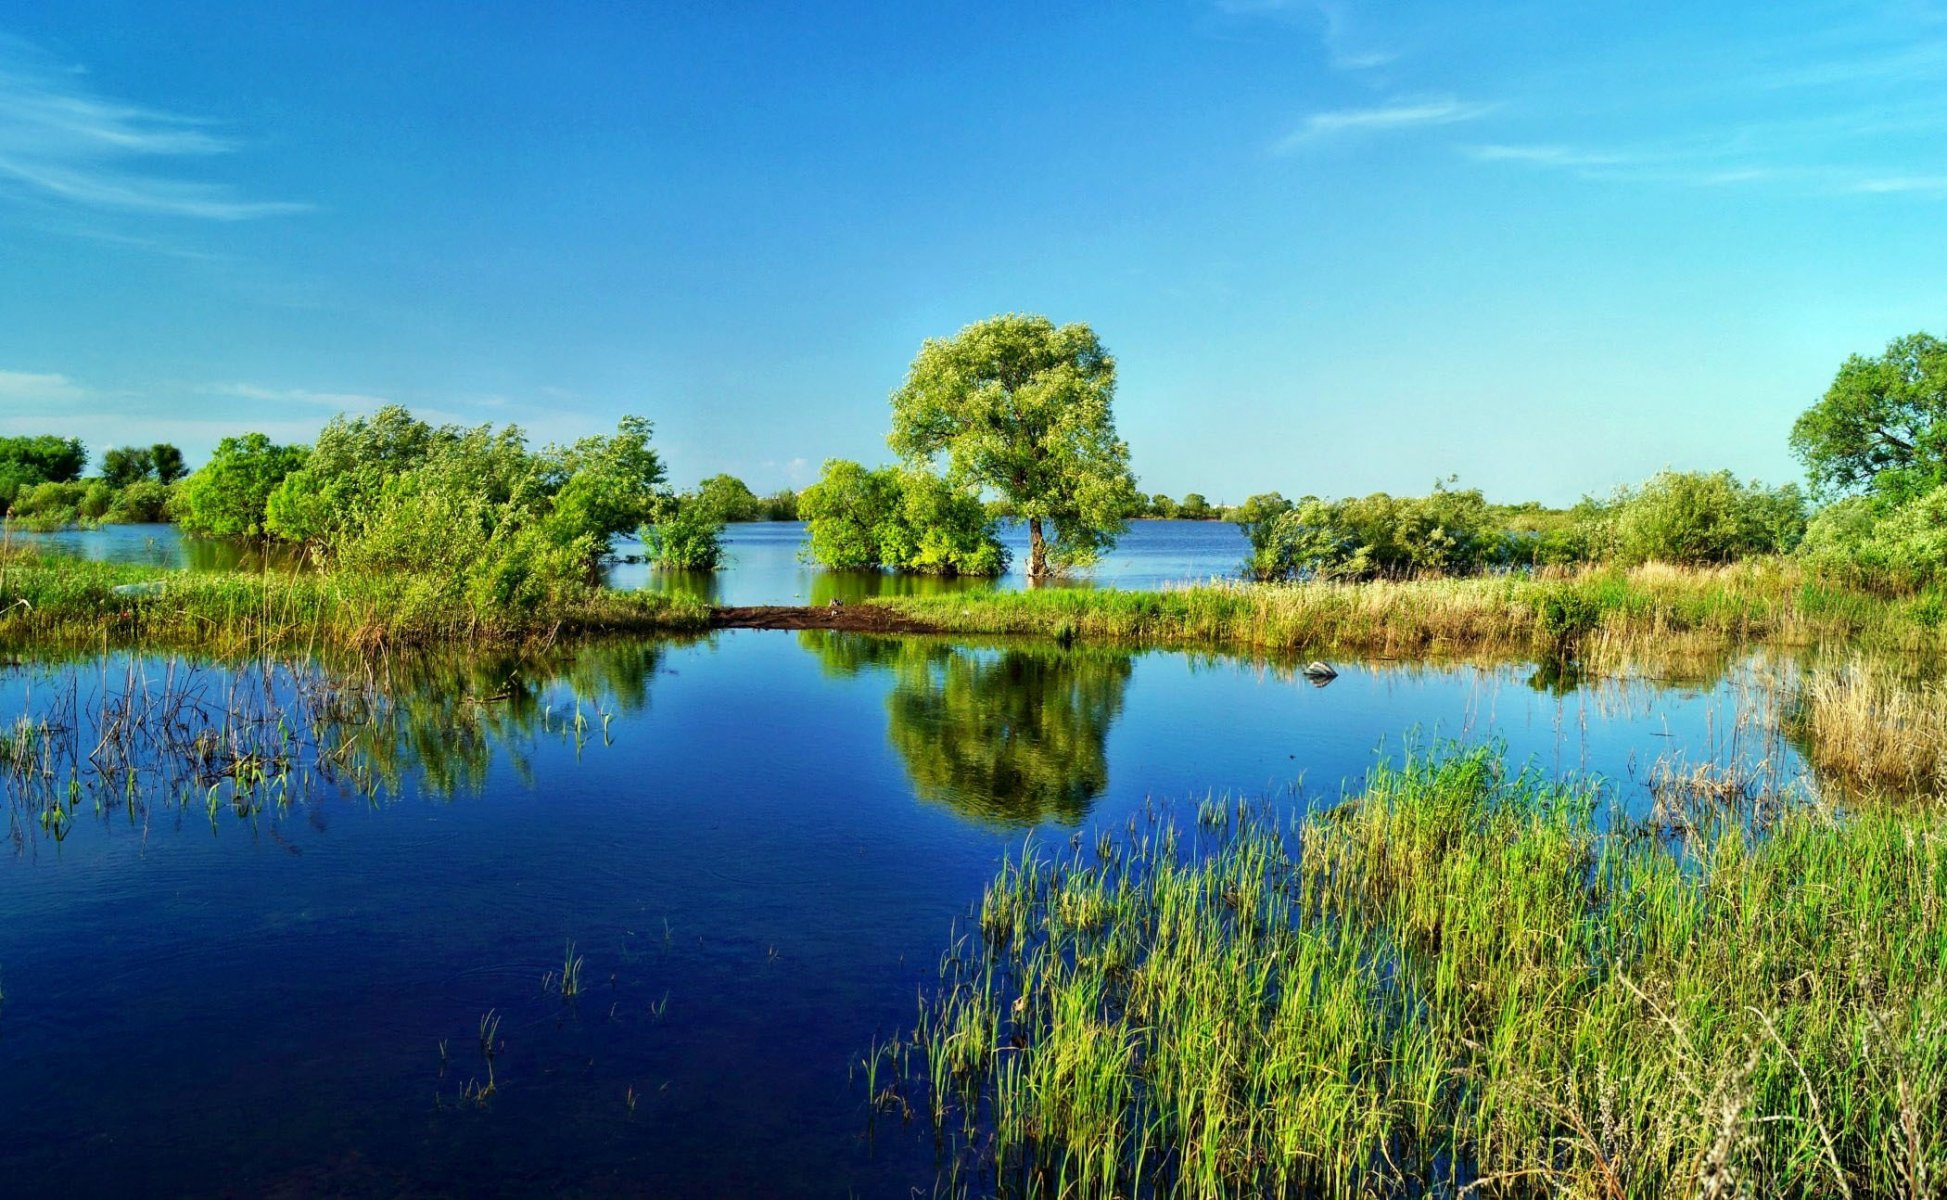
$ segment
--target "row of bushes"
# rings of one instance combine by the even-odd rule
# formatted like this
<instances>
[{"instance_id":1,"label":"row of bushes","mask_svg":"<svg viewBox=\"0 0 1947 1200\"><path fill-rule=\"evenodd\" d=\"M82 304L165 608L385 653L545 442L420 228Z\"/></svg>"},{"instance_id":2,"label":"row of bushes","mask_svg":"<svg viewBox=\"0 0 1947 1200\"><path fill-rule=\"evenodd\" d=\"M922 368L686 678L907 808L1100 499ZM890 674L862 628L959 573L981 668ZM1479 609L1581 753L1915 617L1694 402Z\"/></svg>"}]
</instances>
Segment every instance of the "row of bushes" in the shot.
<instances>
[{"instance_id":1,"label":"row of bushes","mask_svg":"<svg viewBox=\"0 0 1947 1200\"><path fill-rule=\"evenodd\" d=\"M1289 501L1275 493L1253 497L1233 514L1251 541L1250 573L1260 579L1364 579L1425 574L1462 575L1508 567L1601 562L1632 565L1653 560L1700 567L1793 550L1806 535L1807 517L1805 496L1793 484L1775 488L1737 480L1730 472L1688 473L1665 471L1638 488L1623 488L1607 500L1588 500L1568 511L1490 505L1478 489L1459 490L1443 482L1425 497L1398 497L1380 493L1361 498Z\"/></svg>"},{"instance_id":2,"label":"row of bushes","mask_svg":"<svg viewBox=\"0 0 1947 1200\"><path fill-rule=\"evenodd\" d=\"M616 536L653 522L670 502L659 457L649 444L651 425L641 418L624 417L614 435L534 450L517 427L435 427L392 405L369 417L335 417L311 447L276 445L260 433L223 439L207 465L183 482L177 516L186 532L216 537L259 537L302 545L319 564L360 574L404 573L439 582L445 600L481 616L543 612L579 603L595 588Z\"/></svg>"},{"instance_id":3,"label":"row of bushes","mask_svg":"<svg viewBox=\"0 0 1947 1200\"><path fill-rule=\"evenodd\" d=\"M12 520L28 528L58 528L76 525L154 523L171 521L174 488L154 480L143 480L118 488L101 479L52 483L40 483L19 487L12 495L6 511Z\"/></svg>"}]
</instances>

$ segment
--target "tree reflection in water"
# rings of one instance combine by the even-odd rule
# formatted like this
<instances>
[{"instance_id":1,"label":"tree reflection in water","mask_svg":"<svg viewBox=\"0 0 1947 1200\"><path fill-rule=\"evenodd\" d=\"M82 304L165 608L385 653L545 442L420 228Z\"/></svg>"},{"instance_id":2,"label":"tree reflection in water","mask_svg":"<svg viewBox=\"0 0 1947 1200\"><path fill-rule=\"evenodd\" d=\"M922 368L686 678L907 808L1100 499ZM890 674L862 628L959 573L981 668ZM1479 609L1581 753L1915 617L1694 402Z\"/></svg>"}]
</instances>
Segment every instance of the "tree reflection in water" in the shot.
<instances>
[{"instance_id":1,"label":"tree reflection in water","mask_svg":"<svg viewBox=\"0 0 1947 1200\"><path fill-rule=\"evenodd\" d=\"M877 669L891 673L893 685L887 699L888 742L900 754L917 795L985 823L1013 827L1045 822L1078 825L1108 785L1106 738L1121 709L1132 670L1132 655L1107 649L1030 646L982 647L916 638L883 638L825 631L806 631L799 637L831 673L849 675Z\"/></svg>"}]
</instances>

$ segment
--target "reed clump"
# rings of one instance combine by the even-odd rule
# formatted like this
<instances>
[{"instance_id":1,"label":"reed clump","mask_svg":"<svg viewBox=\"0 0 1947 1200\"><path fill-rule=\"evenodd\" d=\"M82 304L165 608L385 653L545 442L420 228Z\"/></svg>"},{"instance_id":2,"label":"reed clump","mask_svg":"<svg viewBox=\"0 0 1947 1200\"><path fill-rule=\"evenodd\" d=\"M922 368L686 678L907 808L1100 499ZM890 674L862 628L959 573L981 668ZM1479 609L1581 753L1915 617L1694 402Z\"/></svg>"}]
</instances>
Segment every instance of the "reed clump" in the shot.
<instances>
[{"instance_id":1,"label":"reed clump","mask_svg":"<svg viewBox=\"0 0 1947 1200\"><path fill-rule=\"evenodd\" d=\"M1680 568L1661 564L1479 577L1274 584L1223 582L1152 592L1105 589L1046 589L873 600L939 632L1042 635L1174 646L1227 646L1272 651L1341 651L1386 656L1487 653L1551 655L1609 665L1686 650L1700 654L1729 645L1760 643L1802 648L1843 644L1879 650L1930 653L1947 652L1947 627L1937 619L1938 602L1879 595L1826 581L1787 559L1766 559L1713 568Z\"/></svg>"},{"instance_id":2,"label":"reed clump","mask_svg":"<svg viewBox=\"0 0 1947 1200\"><path fill-rule=\"evenodd\" d=\"M1291 825L1252 805L1210 804L1187 832L1163 815L1135 824L1113 855L1023 853L989 890L977 924L943 960L940 988L923 1000L901 1101L936 1120L955 1175L995 1194L1029 1196L1436 1195L1620 1197L1933 1195L1947 1166L1947 819L1792 809L1759 837L1737 820L1667 841L1643 826L1608 821L1598 788L1509 773L1494 750L1449 748L1374 770L1362 796Z\"/></svg>"},{"instance_id":3,"label":"reed clump","mask_svg":"<svg viewBox=\"0 0 1947 1200\"><path fill-rule=\"evenodd\" d=\"M1819 771L1859 791L1903 795L1938 794L1947 789L1947 687L1939 681L1905 679L1888 664L1862 658L1838 670L1812 676L1802 683L1788 721L1808 758Z\"/></svg>"}]
</instances>

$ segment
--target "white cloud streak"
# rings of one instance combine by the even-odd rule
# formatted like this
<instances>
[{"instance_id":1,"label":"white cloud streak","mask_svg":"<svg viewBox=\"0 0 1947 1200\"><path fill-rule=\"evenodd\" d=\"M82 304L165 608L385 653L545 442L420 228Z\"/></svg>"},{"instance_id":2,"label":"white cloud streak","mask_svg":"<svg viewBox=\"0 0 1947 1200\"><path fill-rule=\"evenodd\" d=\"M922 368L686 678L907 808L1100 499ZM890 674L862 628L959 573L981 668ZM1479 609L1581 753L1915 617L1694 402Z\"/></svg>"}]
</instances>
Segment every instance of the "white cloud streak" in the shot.
<instances>
[{"instance_id":1,"label":"white cloud streak","mask_svg":"<svg viewBox=\"0 0 1947 1200\"><path fill-rule=\"evenodd\" d=\"M216 221L235 221L304 211L309 205L245 199L227 185L158 172L234 152L239 143L216 132L209 122L98 96L87 87L81 74L53 67L34 48L12 38L0 38L0 184L43 201L94 209Z\"/></svg>"},{"instance_id":2,"label":"white cloud streak","mask_svg":"<svg viewBox=\"0 0 1947 1200\"><path fill-rule=\"evenodd\" d=\"M1425 127L1450 125L1475 120L1494 110L1494 104L1463 101L1450 97L1393 101L1379 106L1314 113L1307 117L1301 126L1274 146L1276 153L1291 153L1321 142L1352 136Z\"/></svg>"}]
</instances>

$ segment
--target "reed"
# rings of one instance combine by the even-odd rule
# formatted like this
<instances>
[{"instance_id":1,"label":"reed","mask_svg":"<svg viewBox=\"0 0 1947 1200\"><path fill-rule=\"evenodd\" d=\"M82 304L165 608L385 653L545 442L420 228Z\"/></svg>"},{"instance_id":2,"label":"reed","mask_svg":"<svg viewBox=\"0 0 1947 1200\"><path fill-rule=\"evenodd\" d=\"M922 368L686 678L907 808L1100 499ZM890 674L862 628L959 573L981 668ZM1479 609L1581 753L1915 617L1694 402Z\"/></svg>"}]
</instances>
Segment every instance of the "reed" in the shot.
<instances>
[{"instance_id":1,"label":"reed","mask_svg":"<svg viewBox=\"0 0 1947 1200\"><path fill-rule=\"evenodd\" d=\"M922 1006L900 1104L930 1115L954 1156L946 1171L986 1193L1026 1196L1433 1195L1619 1197L1730 1195L1930 1196L1947 1175L1947 816L1789 809L1760 836L1735 820L1669 840L1608 810L1597 787L1508 772L1493 750L1448 748L1375 768L1362 795L1292 823L1260 807L1212 801L1187 830L1152 809L1126 833L1113 857L1029 850L1006 865Z\"/></svg>"},{"instance_id":2,"label":"reed","mask_svg":"<svg viewBox=\"0 0 1947 1200\"><path fill-rule=\"evenodd\" d=\"M1910 680L1889 664L1861 658L1840 669L1812 676L1801 685L1788 724L1798 736L1805 755L1820 772L1861 792L1909 795L1917 793L1940 794L1947 786L1947 687L1937 680Z\"/></svg>"},{"instance_id":3,"label":"reed","mask_svg":"<svg viewBox=\"0 0 1947 1200\"><path fill-rule=\"evenodd\" d=\"M1064 588L955 594L871 601L914 623L948 633L1028 634L1178 647L1231 647L1276 652L1346 652L1393 657L1490 653L1570 658L1606 666L1758 643L1798 648L1845 646L1936 655L1947 649L1937 601L1882 596L1827 583L1788 560L1756 560L1720 568L1678 568L1654 563L1629 569L1593 568L1574 573L1342 583L1255 584L1222 582L1153 592Z\"/></svg>"},{"instance_id":4,"label":"reed","mask_svg":"<svg viewBox=\"0 0 1947 1200\"><path fill-rule=\"evenodd\" d=\"M38 648L124 646L233 654L340 649L365 653L460 643L472 645L548 641L567 634L696 630L708 625L708 611L694 601L590 587L534 609L485 608L453 598L448 582L395 574L292 572L186 572L13 554L0 555L0 645Z\"/></svg>"}]
</instances>

